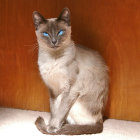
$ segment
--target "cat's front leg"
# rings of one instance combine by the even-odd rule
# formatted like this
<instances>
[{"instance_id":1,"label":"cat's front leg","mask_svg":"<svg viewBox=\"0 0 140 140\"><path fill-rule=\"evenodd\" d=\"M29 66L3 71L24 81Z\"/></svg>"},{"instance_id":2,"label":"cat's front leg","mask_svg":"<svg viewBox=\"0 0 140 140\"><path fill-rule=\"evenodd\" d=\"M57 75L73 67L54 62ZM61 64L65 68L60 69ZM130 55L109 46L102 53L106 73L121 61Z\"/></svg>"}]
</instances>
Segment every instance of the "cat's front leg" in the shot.
<instances>
[{"instance_id":1,"label":"cat's front leg","mask_svg":"<svg viewBox=\"0 0 140 140\"><path fill-rule=\"evenodd\" d=\"M66 91L66 87L64 91L63 89L63 93L59 94L59 96L55 96L56 94L50 89L49 88L50 96L50 108L51 116L49 121L49 125L47 127L47 131L50 133L57 132L62 126L64 122L62 121L61 123L59 117L57 114L58 114L57 111L60 105L62 98L63 94L66 93L70 92L69 91L69 88L67 88L67 92Z\"/></svg>"},{"instance_id":2,"label":"cat's front leg","mask_svg":"<svg viewBox=\"0 0 140 140\"><path fill-rule=\"evenodd\" d=\"M55 133L60 130L63 124L63 123L56 119L51 119L49 125L47 127L47 132L51 133Z\"/></svg>"},{"instance_id":3,"label":"cat's front leg","mask_svg":"<svg viewBox=\"0 0 140 140\"><path fill-rule=\"evenodd\" d=\"M54 103L55 109L53 108L55 110L53 110L51 119L47 128L47 131L50 133L54 133L61 129L62 125L63 125L67 116L69 112L69 111L74 103L77 99L79 95L78 93L71 93L73 92L67 93L66 92L61 94L57 97L57 98Z\"/></svg>"}]
</instances>

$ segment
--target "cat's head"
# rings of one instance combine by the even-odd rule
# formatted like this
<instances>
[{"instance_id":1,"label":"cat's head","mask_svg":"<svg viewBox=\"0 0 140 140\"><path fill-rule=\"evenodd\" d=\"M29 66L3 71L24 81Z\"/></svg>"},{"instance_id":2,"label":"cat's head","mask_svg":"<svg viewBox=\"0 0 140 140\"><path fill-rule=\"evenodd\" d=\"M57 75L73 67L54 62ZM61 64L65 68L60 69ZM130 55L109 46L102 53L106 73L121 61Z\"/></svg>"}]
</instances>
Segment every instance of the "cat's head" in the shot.
<instances>
[{"instance_id":1,"label":"cat's head","mask_svg":"<svg viewBox=\"0 0 140 140\"><path fill-rule=\"evenodd\" d=\"M36 31L35 30L37 38L39 44L43 44L42 46L49 48L54 49L54 50L62 47L66 45L71 39L71 34L70 17L70 12L68 8L64 8L63 10L58 17L58 18L45 19L42 15L38 12L37 11L33 12L33 19Z\"/></svg>"}]
</instances>

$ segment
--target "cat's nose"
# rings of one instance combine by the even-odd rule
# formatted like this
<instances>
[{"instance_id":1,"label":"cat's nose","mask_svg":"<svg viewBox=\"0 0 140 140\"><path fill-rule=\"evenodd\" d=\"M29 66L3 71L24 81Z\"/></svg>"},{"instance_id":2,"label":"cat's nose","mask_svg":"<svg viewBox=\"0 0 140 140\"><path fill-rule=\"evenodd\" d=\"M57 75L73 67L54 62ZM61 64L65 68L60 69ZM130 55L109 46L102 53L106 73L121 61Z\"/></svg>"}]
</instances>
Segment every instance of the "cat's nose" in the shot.
<instances>
[{"instance_id":1,"label":"cat's nose","mask_svg":"<svg viewBox=\"0 0 140 140\"><path fill-rule=\"evenodd\" d=\"M57 40L53 39L52 42L54 45L56 44Z\"/></svg>"}]
</instances>

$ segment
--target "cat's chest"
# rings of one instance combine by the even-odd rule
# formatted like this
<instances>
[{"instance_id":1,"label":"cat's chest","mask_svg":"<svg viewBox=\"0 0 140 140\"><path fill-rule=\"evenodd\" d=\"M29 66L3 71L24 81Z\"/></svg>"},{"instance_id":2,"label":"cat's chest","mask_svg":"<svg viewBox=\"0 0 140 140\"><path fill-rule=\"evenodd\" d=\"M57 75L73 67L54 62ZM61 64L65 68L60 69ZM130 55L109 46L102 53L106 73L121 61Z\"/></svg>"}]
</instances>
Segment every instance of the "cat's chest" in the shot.
<instances>
[{"instance_id":1,"label":"cat's chest","mask_svg":"<svg viewBox=\"0 0 140 140\"><path fill-rule=\"evenodd\" d=\"M70 77L69 79L68 71L67 67L65 65L61 65L61 63L58 63L57 61L55 62L48 62L39 64L39 67L40 73L44 81L47 85L50 88L55 92L59 92L63 87L63 85L64 87L63 82L65 82L69 81Z\"/></svg>"},{"instance_id":2,"label":"cat's chest","mask_svg":"<svg viewBox=\"0 0 140 140\"><path fill-rule=\"evenodd\" d=\"M59 63L55 62L49 63L47 62L39 65L40 72L43 78L45 78L47 80L48 79L49 81L50 78L54 78L52 79L56 80L55 75L60 75L58 74L65 75L66 73L66 69L68 69L64 66L61 66Z\"/></svg>"}]
</instances>

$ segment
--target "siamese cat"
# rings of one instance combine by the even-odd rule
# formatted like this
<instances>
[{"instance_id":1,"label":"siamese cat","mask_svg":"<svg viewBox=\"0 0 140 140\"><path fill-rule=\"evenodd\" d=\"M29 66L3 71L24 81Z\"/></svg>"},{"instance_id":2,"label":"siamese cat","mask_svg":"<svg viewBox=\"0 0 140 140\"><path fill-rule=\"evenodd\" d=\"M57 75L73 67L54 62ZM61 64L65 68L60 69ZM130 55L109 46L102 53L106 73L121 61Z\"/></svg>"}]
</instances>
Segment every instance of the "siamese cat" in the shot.
<instances>
[{"instance_id":1,"label":"siamese cat","mask_svg":"<svg viewBox=\"0 0 140 140\"><path fill-rule=\"evenodd\" d=\"M102 57L95 51L76 44L74 42L71 38L71 33L70 12L68 8L64 8L60 14L58 18L45 19L41 14L37 12L33 12L33 18L36 31L35 31L39 47L38 59L38 63L41 76L48 88L49 88L51 117L47 126L44 120L42 117L38 117L35 123L37 127L42 133L47 134L54 135L58 135L62 134L67 135L93 134L102 132L103 128L103 111L107 100L108 84L108 68L105 63Z\"/></svg>"}]
</instances>

